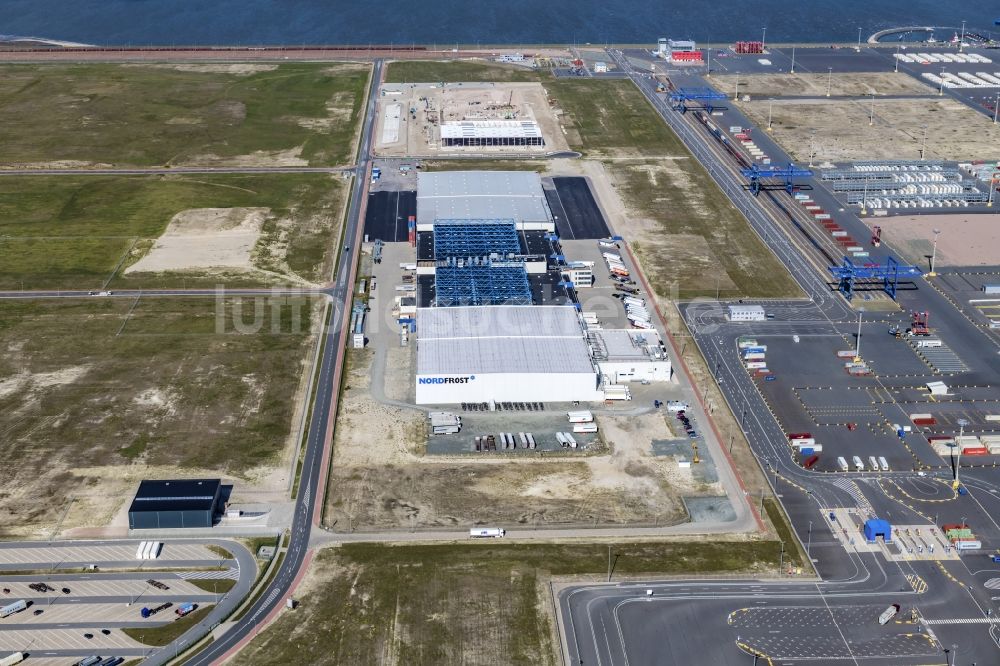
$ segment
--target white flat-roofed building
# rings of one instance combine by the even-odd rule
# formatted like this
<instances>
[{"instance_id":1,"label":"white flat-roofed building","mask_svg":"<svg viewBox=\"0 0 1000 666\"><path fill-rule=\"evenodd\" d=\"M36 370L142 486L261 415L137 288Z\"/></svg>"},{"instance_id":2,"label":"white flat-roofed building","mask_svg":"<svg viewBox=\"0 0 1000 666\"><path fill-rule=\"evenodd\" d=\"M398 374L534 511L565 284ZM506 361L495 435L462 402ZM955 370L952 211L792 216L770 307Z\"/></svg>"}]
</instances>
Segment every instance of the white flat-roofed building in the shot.
<instances>
[{"instance_id":1,"label":"white flat-roofed building","mask_svg":"<svg viewBox=\"0 0 1000 666\"><path fill-rule=\"evenodd\" d=\"M598 370L591 358L579 315L571 306L501 306L422 308L416 314L417 348L416 396L417 404L452 404L464 402L516 401L551 402L590 401L602 400Z\"/></svg>"},{"instance_id":2,"label":"white flat-roofed building","mask_svg":"<svg viewBox=\"0 0 1000 666\"><path fill-rule=\"evenodd\" d=\"M596 262L590 261L571 261L562 266L561 271L564 277L573 283L575 288L589 288L593 286L594 282L594 274L593 269Z\"/></svg>"},{"instance_id":3,"label":"white flat-roofed building","mask_svg":"<svg viewBox=\"0 0 1000 666\"><path fill-rule=\"evenodd\" d=\"M658 333L654 330L609 329L588 332L588 341L597 364L606 384L620 384L635 381L662 382L669 381L672 377L672 364Z\"/></svg>"},{"instance_id":4,"label":"white flat-roofed building","mask_svg":"<svg viewBox=\"0 0 1000 666\"><path fill-rule=\"evenodd\" d=\"M536 172L514 171L453 171L449 172L422 172L418 174L417 197L417 230L423 232L432 231L436 221L488 220L493 219L514 220L517 229L522 231L537 230L555 232L555 225L544 194L540 177Z\"/></svg>"},{"instance_id":5,"label":"white flat-roofed building","mask_svg":"<svg viewBox=\"0 0 1000 666\"><path fill-rule=\"evenodd\" d=\"M763 321L767 318L764 308L760 305L730 305L728 308L728 317L730 321Z\"/></svg>"}]
</instances>

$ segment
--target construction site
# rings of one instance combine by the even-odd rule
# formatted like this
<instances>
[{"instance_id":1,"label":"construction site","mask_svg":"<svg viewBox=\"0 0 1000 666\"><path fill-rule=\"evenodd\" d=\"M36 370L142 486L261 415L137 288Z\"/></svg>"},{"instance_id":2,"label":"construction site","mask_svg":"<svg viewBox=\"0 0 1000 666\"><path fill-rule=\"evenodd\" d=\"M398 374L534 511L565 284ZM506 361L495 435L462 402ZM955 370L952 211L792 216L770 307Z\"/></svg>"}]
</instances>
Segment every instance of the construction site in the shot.
<instances>
[{"instance_id":1,"label":"construction site","mask_svg":"<svg viewBox=\"0 0 1000 666\"><path fill-rule=\"evenodd\" d=\"M428 83L424 84L384 84L379 101L375 148L378 156L435 157L454 155L483 154L487 155L522 154L540 155L570 150L541 83Z\"/></svg>"}]
</instances>

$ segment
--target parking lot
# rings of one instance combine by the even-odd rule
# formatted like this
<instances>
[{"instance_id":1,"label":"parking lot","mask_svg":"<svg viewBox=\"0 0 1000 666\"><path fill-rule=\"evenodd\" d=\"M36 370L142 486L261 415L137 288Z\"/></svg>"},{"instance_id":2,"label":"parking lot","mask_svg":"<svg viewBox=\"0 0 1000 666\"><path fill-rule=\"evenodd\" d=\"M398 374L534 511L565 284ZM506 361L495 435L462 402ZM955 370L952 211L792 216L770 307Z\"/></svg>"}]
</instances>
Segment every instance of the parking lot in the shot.
<instances>
[{"instance_id":1,"label":"parking lot","mask_svg":"<svg viewBox=\"0 0 1000 666\"><path fill-rule=\"evenodd\" d=\"M0 619L0 653L20 651L29 654L32 664L51 659L50 663L72 663L86 655L97 654L133 657L144 655L152 649L124 632L125 628L155 628L177 620L176 609L187 602L202 608L213 608L231 594L235 604L257 573L248 552L238 552L252 570L241 572L238 562L202 543L164 543L157 560L136 560L137 541L84 543L8 543L0 546L0 568L9 572L0 576L0 606L23 600L28 608ZM142 616L143 609L163 607L160 612ZM237 548L227 542L227 549Z\"/></svg>"},{"instance_id":2,"label":"parking lot","mask_svg":"<svg viewBox=\"0 0 1000 666\"><path fill-rule=\"evenodd\" d=\"M606 221L594 197L587 179L583 177L557 177L552 179L553 189L545 189L547 201L556 221L557 232L561 239L580 240L607 238L610 234Z\"/></svg>"}]
</instances>

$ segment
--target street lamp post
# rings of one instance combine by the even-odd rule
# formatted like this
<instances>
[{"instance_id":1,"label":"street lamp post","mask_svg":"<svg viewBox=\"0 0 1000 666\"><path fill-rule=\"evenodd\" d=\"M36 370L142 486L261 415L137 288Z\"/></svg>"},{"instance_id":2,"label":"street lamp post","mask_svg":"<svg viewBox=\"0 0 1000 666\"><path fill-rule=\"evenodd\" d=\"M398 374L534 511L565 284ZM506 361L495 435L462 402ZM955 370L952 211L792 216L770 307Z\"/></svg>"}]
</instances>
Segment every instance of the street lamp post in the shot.
<instances>
[{"instance_id":1,"label":"street lamp post","mask_svg":"<svg viewBox=\"0 0 1000 666\"><path fill-rule=\"evenodd\" d=\"M809 524L807 542L807 559L811 559L811 540L812 522L810 519Z\"/></svg>"},{"instance_id":2,"label":"street lamp post","mask_svg":"<svg viewBox=\"0 0 1000 666\"><path fill-rule=\"evenodd\" d=\"M960 483L959 474L961 450L961 445L957 445L955 448L957 452L954 474L953 488L958 489ZM965 419L960 419L956 422L960 425L960 433L959 438L961 439L964 435L964 427L970 422ZM965 520L964 516L962 522L964 528Z\"/></svg>"},{"instance_id":3,"label":"street lamp post","mask_svg":"<svg viewBox=\"0 0 1000 666\"><path fill-rule=\"evenodd\" d=\"M930 267L930 271L927 276L935 277L937 275L936 270L936 252L939 234L942 233L940 229L936 228L932 230L934 235L932 253Z\"/></svg>"},{"instance_id":4,"label":"street lamp post","mask_svg":"<svg viewBox=\"0 0 1000 666\"><path fill-rule=\"evenodd\" d=\"M768 119L767 130L772 131L773 104L773 100L769 100L769 106Z\"/></svg>"},{"instance_id":5,"label":"street lamp post","mask_svg":"<svg viewBox=\"0 0 1000 666\"><path fill-rule=\"evenodd\" d=\"M762 52L764 52L766 48L766 26L762 28L762 40L761 44L762 44L761 48Z\"/></svg>"},{"instance_id":6,"label":"street lamp post","mask_svg":"<svg viewBox=\"0 0 1000 666\"><path fill-rule=\"evenodd\" d=\"M943 96L943 89L944 79L945 69L942 68L941 73L939 89L939 96Z\"/></svg>"},{"instance_id":7,"label":"street lamp post","mask_svg":"<svg viewBox=\"0 0 1000 666\"><path fill-rule=\"evenodd\" d=\"M795 57L796 53L795 50L795 46L793 46L792 49L791 68L790 73L793 74L795 73Z\"/></svg>"},{"instance_id":8,"label":"street lamp post","mask_svg":"<svg viewBox=\"0 0 1000 666\"><path fill-rule=\"evenodd\" d=\"M867 212L866 205L867 207L867 192L869 180L869 176L866 174L864 183L863 198L861 204L861 214L866 216Z\"/></svg>"},{"instance_id":9,"label":"street lamp post","mask_svg":"<svg viewBox=\"0 0 1000 666\"><path fill-rule=\"evenodd\" d=\"M832 67L828 67L828 81L827 92L826 96L829 98L831 96L832 78Z\"/></svg>"},{"instance_id":10,"label":"street lamp post","mask_svg":"<svg viewBox=\"0 0 1000 666\"><path fill-rule=\"evenodd\" d=\"M1000 113L1000 93L998 91L995 105L993 119L993 124L997 124L998 118L998 113Z\"/></svg>"},{"instance_id":11,"label":"street lamp post","mask_svg":"<svg viewBox=\"0 0 1000 666\"><path fill-rule=\"evenodd\" d=\"M858 27L858 35L857 52L861 52L862 27Z\"/></svg>"},{"instance_id":12,"label":"street lamp post","mask_svg":"<svg viewBox=\"0 0 1000 666\"><path fill-rule=\"evenodd\" d=\"M875 97L876 93L874 91L871 95L870 121L870 126L874 126L874 119Z\"/></svg>"},{"instance_id":13,"label":"street lamp post","mask_svg":"<svg viewBox=\"0 0 1000 666\"><path fill-rule=\"evenodd\" d=\"M739 73L737 73L736 78L735 86L734 101L738 101L739 97L738 88L739 90Z\"/></svg>"},{"instance_id":14,"label":"street lamp post","mask_svg":"<svg viewBox=\"0 0 1000 666\"><path fill-rule=\"evenodd\" d=\"M900 51L901 45L897 45L896 56L894 59L895 60L894 69L894 73L898 73L899 69Z\"/></svg>"},{"instance_id":15,"label":"street lamp post","mask_svg":"<svg viewBox=\"0 0 1000 666\"><path fill-rule=\"evenodd\" d=\"M959 43L959 53L963 52L964 44L964 37L965 33L966 21L962 20L961 35Z\"/></svg>"},{"instance_id":16,"label":"street lamp post","mask_svg":"<svg viewBox=\"0 0 1000 666\"><path fill-rule=\"evenodd\" d=\"M925 159L926 142L927 132L927 125L922 125L922 139L920 153L920 159L921 161Z\"/></svg>"},{"instance_id":17,"label":"street lamp post","mask_svg":"<svg viewBox=\"0 0 1000 666\"><path fill-rule=\"evenodd\" d=\"M856 344L855 362L861 362L860 348L861 350L861 328L863 316L865 309L863 308L858 308L858 326Z\"/></svg>"}]
</instances>

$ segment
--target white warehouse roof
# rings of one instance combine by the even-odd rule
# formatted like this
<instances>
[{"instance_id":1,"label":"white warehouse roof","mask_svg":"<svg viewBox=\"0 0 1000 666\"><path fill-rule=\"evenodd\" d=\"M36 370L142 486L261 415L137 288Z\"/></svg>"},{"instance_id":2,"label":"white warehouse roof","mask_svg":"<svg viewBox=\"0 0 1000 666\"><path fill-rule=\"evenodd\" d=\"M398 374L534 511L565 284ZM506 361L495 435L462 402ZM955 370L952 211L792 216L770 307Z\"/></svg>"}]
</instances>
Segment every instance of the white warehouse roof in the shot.
<instances>
[{"instance_id":1,"label":"white warehouse roof","mask_svg":"<svg viewBox=\"0 0 1000 666\"><path fill-rule=\"evenodd\" d=\"M504 120L467 120L465 121L455 121L442 123L440 127L441 139L490 138L542 138L542 133L537 123L530 121Z\"/></svg>"},{"instance_id":2,"label":"white warehouse roof","mask_svg":"<svg viewBox=\"0 0 1000 666\"><path fill-rule=\"evenodd\" d=\"M540 176L535 172L489 171L463 171L459 172L422 172L418 174L417 219L420 225L431 224L438 219L513 219L518 223L527 222L542 222L551 224L552 220L541 184Z\"/></svg>"},{"instance_id":3,"label":"white warehouse roof","mask_svg":"<svg viewBox=\"0 0 1000 666\"><path fill-rule=\"evenodd\" d=\"M584 373L594 374L595 370L577 313L571 306L500 306L473 307L421 308L416 313L417 346L417 375L439 375L509 373L557 373L561 374Z\"/></svg>"}]
</instances>

